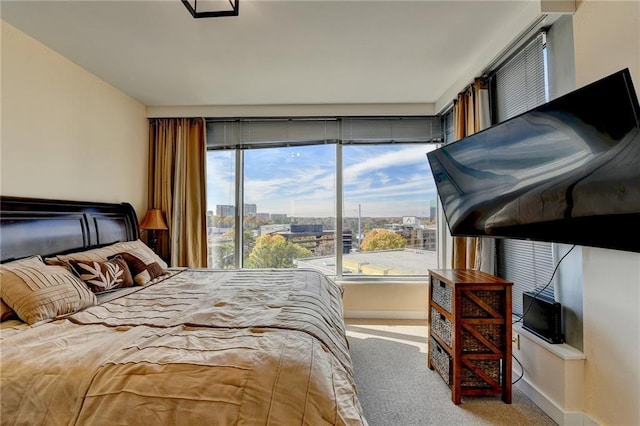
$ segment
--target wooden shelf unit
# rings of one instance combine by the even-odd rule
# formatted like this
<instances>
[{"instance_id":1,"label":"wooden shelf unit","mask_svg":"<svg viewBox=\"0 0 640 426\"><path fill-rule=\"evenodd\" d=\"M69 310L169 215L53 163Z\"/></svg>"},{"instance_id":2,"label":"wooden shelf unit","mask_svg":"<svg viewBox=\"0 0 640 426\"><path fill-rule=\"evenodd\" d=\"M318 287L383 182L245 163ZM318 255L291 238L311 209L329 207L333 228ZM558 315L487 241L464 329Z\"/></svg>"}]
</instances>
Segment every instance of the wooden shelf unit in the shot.
<instances>
[{"instance_id":1,"label":"wooden shelf unit","mask_svg":"<svg viewBox=\"0 0 640 426\"><path fill-rule=\"evenodd\" d=\"M428 367L437 371L452 390L452 401L456 404L460 404L464 395L501 395L504 402L510 405L512 392L511 371L512 362L511 358L512 318L511 297L512 283L498 277L479 271L464 269L429 269L429 290L428 322L429 326L428 347Z\"/></svg>"}]
</instances>

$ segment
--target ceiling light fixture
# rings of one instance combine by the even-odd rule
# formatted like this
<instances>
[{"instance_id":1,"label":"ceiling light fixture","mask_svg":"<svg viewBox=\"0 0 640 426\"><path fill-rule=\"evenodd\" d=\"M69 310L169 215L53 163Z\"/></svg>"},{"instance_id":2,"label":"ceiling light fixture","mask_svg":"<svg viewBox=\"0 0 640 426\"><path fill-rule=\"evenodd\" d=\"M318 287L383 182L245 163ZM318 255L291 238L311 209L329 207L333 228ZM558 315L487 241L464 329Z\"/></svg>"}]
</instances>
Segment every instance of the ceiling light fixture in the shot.
<instances>
[{"instance_id":1,"label":"ceiling light fixture","mask_svg":"<svg viewBox=\"0 0 640 426\"><path fill-rule=\"evenodd\" d=\"M223 16L238 16L239 12L239 0L181 0L184 5L194 18L220 17Z\"/></svg>"}]
</instances>

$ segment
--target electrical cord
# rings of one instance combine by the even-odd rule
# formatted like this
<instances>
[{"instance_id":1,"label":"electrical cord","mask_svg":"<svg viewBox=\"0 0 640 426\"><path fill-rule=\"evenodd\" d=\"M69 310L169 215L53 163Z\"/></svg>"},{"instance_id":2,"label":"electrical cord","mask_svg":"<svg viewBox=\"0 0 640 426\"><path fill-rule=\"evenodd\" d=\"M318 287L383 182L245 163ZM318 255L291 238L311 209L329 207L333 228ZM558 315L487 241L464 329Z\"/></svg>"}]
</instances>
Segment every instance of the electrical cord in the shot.
<instances>
[{"instance_id":1,"label":"electrical cord","mask_svg":"<svg viewBox=\"0 0 640 426\"><path fill-rule=\"evenodd\" d=\"M573 245L561 258L558 262L554 269L550 278L547 284L536 292L534 296L531 300L521 316L517 320L512 322L512 325L522 321L532 306L533 300L547 288L551 283L560 265L564 259L577 245ZM525 373L525 369L519 360L512 354L512 358L517 362L521 369L521 375L511 384L515 384L523 378Z\"/></svg>"},{"instance_id":2,"label":"electrical cord","mask_svg":"<svg viewBox=\"0 0 640 426\"><path fill-rule=\"evenodd\" d=\"M514 381L513 380L512 384L516 384L519 381L524 377L524 371L525 371L523 366L517 358L516 358L513 354L512 357L518 364L520 366L521 372L520 376Z\"/></svg>"},{"instance_id":3,"label":"electrical cord","mask_svg":"<svg viewBox=\"0 0 640 426\"><path fill-rule=\"evenodd\" d=\"M536 292L524 311L522 315L515 321L512 322L512 325L522 321L531 308L533 303L533 299L534 299L539 295L551 284L556 273L560 265L566 256L572 252L572 251L577 245L573 245L569 251L563 255L556 265L549 280L545 286L536 291Z\"/></svg>"}]
</instances>

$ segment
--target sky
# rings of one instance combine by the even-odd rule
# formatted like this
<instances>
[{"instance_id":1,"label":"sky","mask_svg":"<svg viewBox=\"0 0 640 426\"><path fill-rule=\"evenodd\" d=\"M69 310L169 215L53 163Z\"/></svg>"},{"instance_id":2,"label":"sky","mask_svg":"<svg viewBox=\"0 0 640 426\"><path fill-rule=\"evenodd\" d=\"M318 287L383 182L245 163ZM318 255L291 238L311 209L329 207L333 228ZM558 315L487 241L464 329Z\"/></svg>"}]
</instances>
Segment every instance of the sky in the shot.
<instances>
[{"instance_id":1,"label":"sky","mask_svg":"<svg viewBox=\"0 0 640 426\"><path fill-rule=\"evenodd\" d=\"M430 201L437 198L436 190L425 153L435 149L436 145L397 144L393 145L348 145L342 147L344 196L343 217L356 217L360 206L363 217L417 216L429 217ZM244 150L245 171L244 182L245 204L256 204L258 213L277 213L286 214L290 217L326 217L335 215L335 175L336 145L328 145L256 149ZM231 150L221 151L209 151L207 158L207 209L215 212L217 204L234 205L235 163L235 152Z\"/></svg>"}]
</instances>

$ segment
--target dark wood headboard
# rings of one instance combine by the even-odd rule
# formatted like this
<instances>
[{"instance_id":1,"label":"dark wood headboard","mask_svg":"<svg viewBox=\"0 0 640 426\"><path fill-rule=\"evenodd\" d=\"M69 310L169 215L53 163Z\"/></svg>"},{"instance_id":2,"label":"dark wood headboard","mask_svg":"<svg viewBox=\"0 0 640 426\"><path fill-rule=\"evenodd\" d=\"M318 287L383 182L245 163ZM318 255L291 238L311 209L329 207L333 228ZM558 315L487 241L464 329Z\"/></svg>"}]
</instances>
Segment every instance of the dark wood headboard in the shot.
<instances>
[{"instance_id":1,"label":"dark wood headboard","mask_svg":"<svg viewBox=\"0 0 640 426\"><path fill-rule=\"evenodd\" d=\"M139 238L138 222L135 211L129 203L117 204L0 196L0 263L37 254L44 257L58 254L84 250L120 241L130 241Z\"/></svg>"}]
</instances>

